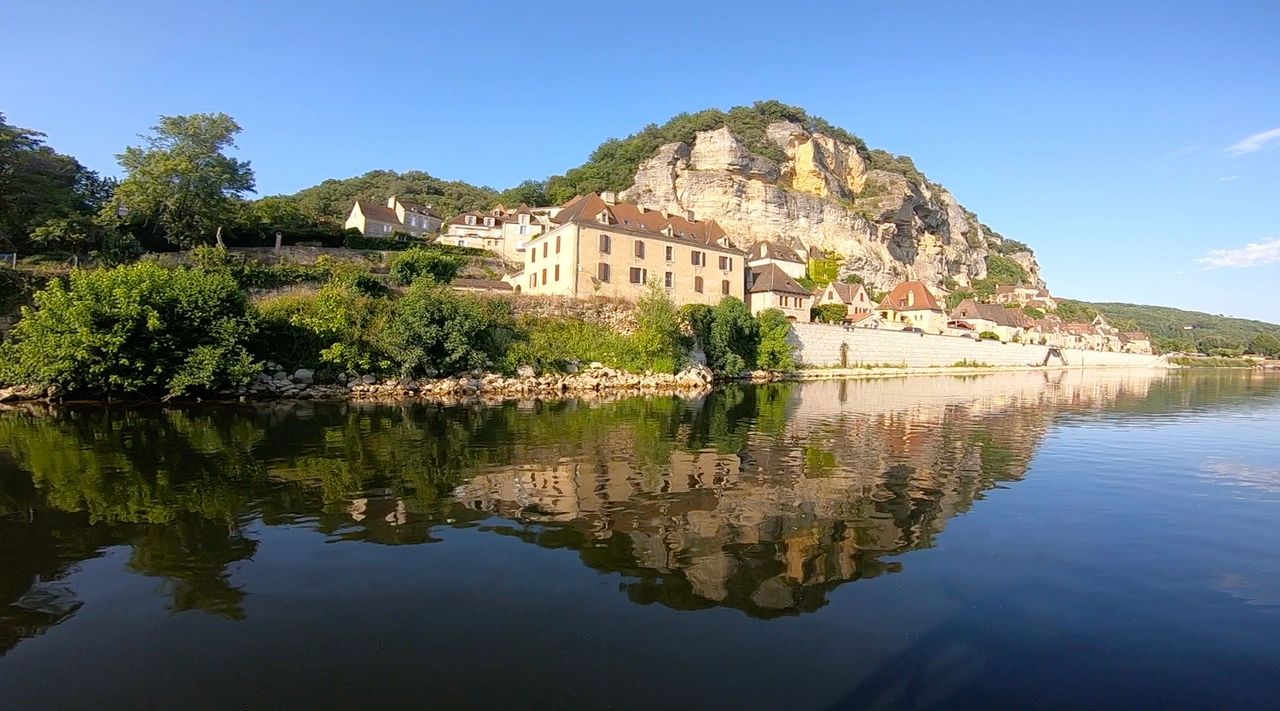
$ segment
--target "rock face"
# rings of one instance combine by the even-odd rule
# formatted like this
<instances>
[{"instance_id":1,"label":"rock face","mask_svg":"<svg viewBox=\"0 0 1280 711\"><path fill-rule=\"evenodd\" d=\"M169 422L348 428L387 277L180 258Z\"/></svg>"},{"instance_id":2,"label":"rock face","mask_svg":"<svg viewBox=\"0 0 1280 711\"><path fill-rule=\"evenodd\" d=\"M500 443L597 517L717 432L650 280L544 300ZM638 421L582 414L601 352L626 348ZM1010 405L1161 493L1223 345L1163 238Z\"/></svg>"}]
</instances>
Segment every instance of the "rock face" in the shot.
<instances>
[{"instance_id":1,"label":"rock face","mask_svg":"<svg viewBox=\"0 0 1280 711\"><path fill-rule=\"evenodd\" d=\"M638 169L633 184L621 197L645 206L718 221L738 247L748 249L759 241L772 240L794 247L818 249L840 261L840 273L857 272L879 289L888 289L904 279L919 279L940 287L948 276L962 285L987 275L986 257L1002 244L1002 238L989 232L945 188L895 172L871 169L857 148L822 133L810 133L797 124L780 120L767 127L767 136L788 158L781 164L752 153L727 127L698 133L692 146L682 142L664 145ZM1025 251L1007 255L1022 264L1032 284L1043 286L1033 253Z\"/></svg>"}]
</instances>

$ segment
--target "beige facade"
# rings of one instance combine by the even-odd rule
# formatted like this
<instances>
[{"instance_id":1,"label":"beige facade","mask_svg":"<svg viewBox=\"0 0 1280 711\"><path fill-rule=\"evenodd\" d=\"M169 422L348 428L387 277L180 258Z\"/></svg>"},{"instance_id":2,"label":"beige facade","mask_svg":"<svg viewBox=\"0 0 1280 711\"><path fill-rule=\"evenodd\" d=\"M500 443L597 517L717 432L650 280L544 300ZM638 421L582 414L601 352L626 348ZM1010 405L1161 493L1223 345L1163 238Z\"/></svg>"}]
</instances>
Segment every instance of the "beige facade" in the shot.
<instances>
[{"instance_id":1,"label":"beige facade","mask_svg":"<svg viewBox=\"0 0 1280 711\"><path fill-rule=\"evenodd\" d=\"M877 307L877 311L886 328L919 328L930 333L942 333L946 331L948 316L924 282L913 281L900 283L887 295Z\"/></svg>"},{"instance_id":2,"label":"beige facade","mask_svg":"<svg viewBox=\"0 0 1280 711\"><path fill-rule=\"evenodd\" d=\"M364 235L372 237L392 237L398 234L420 239L427 238L438 232L443 222L430 207L404 201L395 196L390 196L385 205L362 200L358 200L354 203L344 224L344 229L356 229Z\"/></svg>"},{"instance_id":3,"label":"beige facade","mask_svg":"<svg viewBox=\"0 0 1280 711\"><path fill-rule=\"evenodd\" d=\"M770 264L778 266L786 275L795 279L805 278L807 271L807 264L803 257L796 250L772 242L766 241L755 244L748 255L748 266L754 268L766 266Z\"/></svg>"},{"instance_id":4,"label":"beige facade","mask_svg":"<svg viewBox=\"0 0 1280 711\"><path fill-rule=\"evenodd\" d=\"M523 205L512 211L500 205L489 212L477 211L467 212L450 220L440 241L447 244L488 250L500 255L506 260L516 262L522 261L525 247L529 240L546 231L550 225L549 215L555 211L550 208L529 208Z\"/></svg>"},{"instance_id":5,"label":"beige facade","mask_svg":"<svg viewBox=\"0 0 1280 711\"><path fill-rule=\"evenodd\" d=\"M714 305L726 296L744 299L744 253L735 248L671 238L659 233L646 233L609 226L570 222L530 239L524 252L523 271L518 286L523 293L568 296L582 298L597 296L637 300L650 282L664 288L677 304L698 303Z\"/></svg>"},{"instance_id":6,"label":"beige facade","mask_svg":"<svg viewBox=\"0 0 1280 711\"><path fill-rule=\"evenodd\" d=\"M847 307L846 321L851 321L863 314L871 314L876 305L869 297L863 285L832 282L817 292L813 306L820 306L830 304L841 304Z\"/></svg>"},{"instance_id":7,"label":"beige facade","mask_svg":"<svg viewBox=\"0 0 1280 711\"><path fill-rule=\"evenodd\" d=\"M781 310L791 321L805 323L809 322L812 303L812 297L799 295L774 292L750 293L748 304L751 313L757 316L765 310L772 308Z\"/></svg>"}]
</instances>

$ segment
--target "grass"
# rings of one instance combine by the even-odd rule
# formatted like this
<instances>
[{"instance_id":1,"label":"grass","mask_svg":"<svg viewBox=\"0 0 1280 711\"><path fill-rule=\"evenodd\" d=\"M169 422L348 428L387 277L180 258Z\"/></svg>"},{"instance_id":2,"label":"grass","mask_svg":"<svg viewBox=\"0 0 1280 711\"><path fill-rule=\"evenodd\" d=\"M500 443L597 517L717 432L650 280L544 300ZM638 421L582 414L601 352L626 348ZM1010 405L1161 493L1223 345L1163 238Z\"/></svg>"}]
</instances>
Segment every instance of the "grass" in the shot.
<instances>
[{"instance_id":1,"label":"grass","mask_svg":"<svg viewBox=\"0 0 1280 711\"><path fill-rule=\"evenodd\" d=\"M996 367L989 363L977 361L972 361L967 359L963 359L952 364L951 367L956 368L989 368Z\"/></svg>"},{"instance_id":2,"label":"grass","mask_svg":"<svg viewBox=\"0 0 1280 711\"><path fill-rule=\"evenodd\" d=\"M1177 356L1169 359L1170 363L1181 366L1203 368L1252 368L1256 366L1254 362L1246 359L1219 357Z\"/></svg>"}]
</instances>

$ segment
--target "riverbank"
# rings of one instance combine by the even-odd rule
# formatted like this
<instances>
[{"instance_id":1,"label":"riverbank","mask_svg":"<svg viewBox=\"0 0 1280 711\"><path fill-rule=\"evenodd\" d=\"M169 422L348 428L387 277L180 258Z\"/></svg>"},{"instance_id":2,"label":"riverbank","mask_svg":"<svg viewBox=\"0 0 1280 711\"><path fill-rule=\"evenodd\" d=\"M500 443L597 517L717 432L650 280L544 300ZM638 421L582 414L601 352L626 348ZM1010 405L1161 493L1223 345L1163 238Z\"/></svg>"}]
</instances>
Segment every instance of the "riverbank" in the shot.
<instances>
[{"instance_id":1,"label":"riverbank","mask_svg":"<svg viewBox=\"0 0 1280 711\"><path fill-rule=\"evenodd\" d=\"M1027 365L1017 366L1010 365L992 366L942 366L910 367L890 366L847 368L806 368L785 375L784 379L801 381L835 379L878 378L929 375L955 375L962 376L1017 372L1046 372L1100 370L1172 370L1181 367L1167 364L1148 364L1134 365L1116 364L1104 365L1065 366L1060 365L1042 366Z\"/></svg>"}]
</instances>

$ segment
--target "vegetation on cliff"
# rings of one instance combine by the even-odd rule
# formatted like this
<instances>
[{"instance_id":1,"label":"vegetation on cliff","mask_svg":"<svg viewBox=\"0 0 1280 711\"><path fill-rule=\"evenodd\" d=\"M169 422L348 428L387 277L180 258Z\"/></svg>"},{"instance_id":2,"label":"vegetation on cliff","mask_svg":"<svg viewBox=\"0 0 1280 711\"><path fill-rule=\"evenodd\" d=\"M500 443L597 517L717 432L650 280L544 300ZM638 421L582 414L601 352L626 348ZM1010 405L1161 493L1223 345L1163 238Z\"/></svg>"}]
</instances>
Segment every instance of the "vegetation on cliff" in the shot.
<instances>
[{"instance_id":1,"label":"vegetation on cliff","mask_svg":"<svg viewBox=\"0 0 1280 711\"><path fill-rule=\"evenodd\" d=\"M1280 358L1280 348L1273 348L1273 339L1280 339L1280 325L1255 320L1236 318L1168 307L1109 302L1095 303L1072 300L1059 301L1057 314L1067 320L1088 322L1100 313L1114 326L1123 331L1146 331L1163 352L1200 352L1210 355L1234 356L1246 352Z\"/></svg>"}]
</instances>

